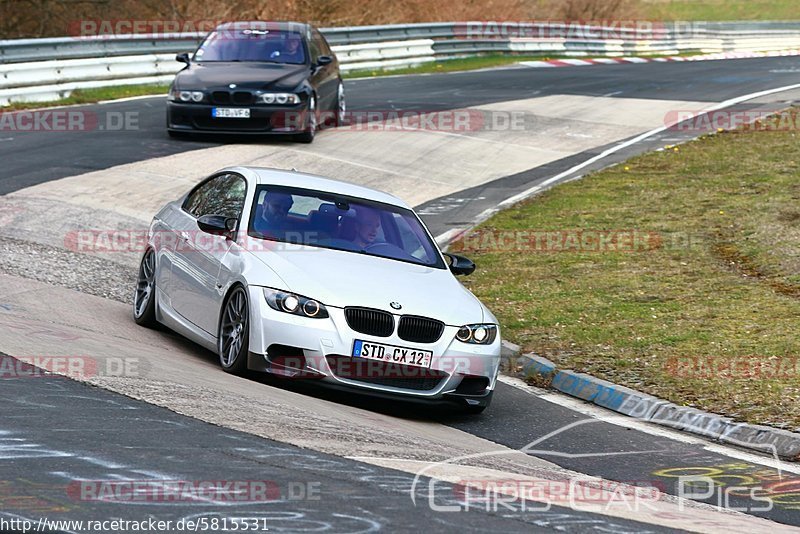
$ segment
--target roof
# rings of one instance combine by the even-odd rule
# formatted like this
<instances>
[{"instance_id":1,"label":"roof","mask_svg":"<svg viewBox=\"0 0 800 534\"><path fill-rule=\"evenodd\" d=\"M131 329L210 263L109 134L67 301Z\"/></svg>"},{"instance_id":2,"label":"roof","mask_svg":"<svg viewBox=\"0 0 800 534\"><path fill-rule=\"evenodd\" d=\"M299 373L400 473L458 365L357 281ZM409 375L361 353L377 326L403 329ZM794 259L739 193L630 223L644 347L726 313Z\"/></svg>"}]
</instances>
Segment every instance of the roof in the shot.
<instances>
[{"instance_id":1,"label":"roof","mask_svg":"<svg viewBox=\"0 0 800 534\"><path fill-rule=\"evenodd\" d=\"M309 29L309 25L304 23L285 21L233 21L221 24L216 27L216 30L242 30L246 29L261 30L286 31L292 31L304 33Z\"/></svg>"},{"instance_id":2,"label":"roof","mask_svg":"<svg viewBox=\"0 0 800 534\"><path fill-rule=\"evenodd\" d=\"M246 174L251 173L256 174L258 185L276 185L302 188L366 199L411 209L405 202L391 194L354 184L320 176L294 171L269 168L242 166L228 168L224 170Z\"/></svg>"}]
</instances>

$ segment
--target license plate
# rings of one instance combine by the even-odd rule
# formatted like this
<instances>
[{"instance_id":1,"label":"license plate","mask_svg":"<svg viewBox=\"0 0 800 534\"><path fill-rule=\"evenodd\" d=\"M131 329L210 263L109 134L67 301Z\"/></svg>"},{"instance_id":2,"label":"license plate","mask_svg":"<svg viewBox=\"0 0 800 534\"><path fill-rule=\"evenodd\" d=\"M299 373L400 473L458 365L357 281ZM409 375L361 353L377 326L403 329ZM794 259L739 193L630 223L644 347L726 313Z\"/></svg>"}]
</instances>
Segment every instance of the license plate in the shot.
<instances>
[{"instance_id":1,"label":"license plate","mask_svg":"<svg viewBox=\"0 0 800 534\"><path fill-rule=\"evenodd\" d=\"M250 118L250 108L212 108L212 117L219 118Z\"/></svg>"},{"instance_id":2,"label":"license plate","mask_svg":"<svg viewBox=\"0 0 800 534\"><path fill-rule=\"evenodd\" d=\"M413 366L428 368L431 364L433 352L428 350L424 350L401 347L385 344L356 340L354 344L352 357L358 357Z\"/></svg>"}]
</instances>

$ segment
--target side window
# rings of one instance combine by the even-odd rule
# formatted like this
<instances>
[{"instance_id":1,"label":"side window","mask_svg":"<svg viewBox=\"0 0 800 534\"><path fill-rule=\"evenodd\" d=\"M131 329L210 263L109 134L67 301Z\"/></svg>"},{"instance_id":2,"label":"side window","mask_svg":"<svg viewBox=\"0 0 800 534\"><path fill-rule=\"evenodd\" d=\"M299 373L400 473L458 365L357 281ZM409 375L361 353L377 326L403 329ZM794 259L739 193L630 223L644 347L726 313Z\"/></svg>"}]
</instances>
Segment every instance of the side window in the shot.
<instances>
[{"instance_id":1,"label":"side window","mask_svg":"<svg viewBox=\"0 0 800 534\"><path fill-rule=\"evenodd\" d=\"M208 180L192 192L184 203L183 209L196 218L205 215L223 215L227 217L239 218L244 205L246 190L246 182L242 177L234 174L224 174Z\"/></svg>"},{"instance_id":2,"label":"side window","mask_svg":"<svg viewBox=\"0 0 800 534\"><path fill-rule=\"evenodd\" d=\"M327 41L321 33L314 29L313 34L315 40L318 41L319 45L320 54L322 55L335 56L331 49Z\"/></svg>"},{"instance_id":3,"label":"side window","mask_svg":"<svg viewBox=\"0 0 800 534\"><path fill-rule=\"evenodd\" d=\"M309 32L308 37L308 42L311 59L312 64L316 62L319 56L322 55L320 46L320 42L317 37L316 32Z\"/></svg>"}]
</instances>

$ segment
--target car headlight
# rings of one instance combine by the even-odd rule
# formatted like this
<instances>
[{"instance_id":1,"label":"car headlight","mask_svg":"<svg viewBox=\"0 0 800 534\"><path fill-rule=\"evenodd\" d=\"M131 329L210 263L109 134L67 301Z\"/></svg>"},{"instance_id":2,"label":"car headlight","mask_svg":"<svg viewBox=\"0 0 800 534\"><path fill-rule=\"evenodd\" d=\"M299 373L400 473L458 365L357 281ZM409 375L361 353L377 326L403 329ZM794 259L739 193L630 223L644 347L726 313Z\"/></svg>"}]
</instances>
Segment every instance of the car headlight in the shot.
<instances>
[{"instance_id":1,"label":"car headlight","mask_svg":"<svg viewBox=\"0 0 800 534\"><path fill-rule=\"evenodd\" d=\"M465 343L487 345L492 344L496 338L497 334L497 325L491 324L472 324L463 326L456 332L456 339Z\"/></svg>"},{"instance_id":2,"label":"car headlight","mask_svg":"<svg viewBox=\"0 0 800 534\"><path fill-rule=\"evenodd\" d=\"M300 98L297 94L289 93L262 93L257 96L256 102L263 104L274 104L283 105L290 104L292 105L300 103Z\"/></svg>"},{"instance_id":3,"label":"car headlight","mask_svg":"<svg viewBox=\"0 0 800 534\"><path fill-rule=\"evenodd\" d=\"M316 300L284 291L277 290L269 288L263 288L263 292L268 305L275 310L283 312L310 318L329 318L327 310L324 305Z\"/></svg>"},{"instance_id":4,"label":"car headlight","mask_svg":"<svg viewBox=\"0 0 800 534\"><path fill-rule=\"evenodd\" d=\"M169 99L172 101L189 102L193 102L197 103L202 102L205 98L205 93L201 91L191 91L185 90L177 91L176 89L172 88L169 93Z\"/></svg>"}]
</instances>

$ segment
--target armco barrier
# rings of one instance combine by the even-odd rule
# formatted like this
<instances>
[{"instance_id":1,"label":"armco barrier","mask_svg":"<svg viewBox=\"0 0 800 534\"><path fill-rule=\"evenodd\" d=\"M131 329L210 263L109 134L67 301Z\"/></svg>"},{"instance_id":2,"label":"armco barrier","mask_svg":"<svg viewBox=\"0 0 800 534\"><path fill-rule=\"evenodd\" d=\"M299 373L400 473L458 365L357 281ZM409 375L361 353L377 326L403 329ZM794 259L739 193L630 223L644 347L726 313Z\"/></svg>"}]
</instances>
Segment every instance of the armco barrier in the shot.
<instances>
[{"instance_id":1,"label":"armco barrier","mask_svg":"<svg viewBox=\"0 0 800 534\"><path fill-rule=\"evenodd\" d=\"M482 22L459 22L331 28L322 30L338 57L343 71L368 70L411 66L438 60L489 53L584 57L588 56L667 55L692 53L767 52L800 48L800 22L658 23L651 29L588 27L580 35L560 37L552 30L560 28L558 24L515 24L516 34L492 34ZM194 50L204 35L197 32L164 36L136 35L7 40L0 40L0 106L17 101L43 101L61 99L75 89L147 83L165 83L183 66L174 60L175 53ZM546 27L553 36L539 32Z\"/></svg>"}]
</instances>

